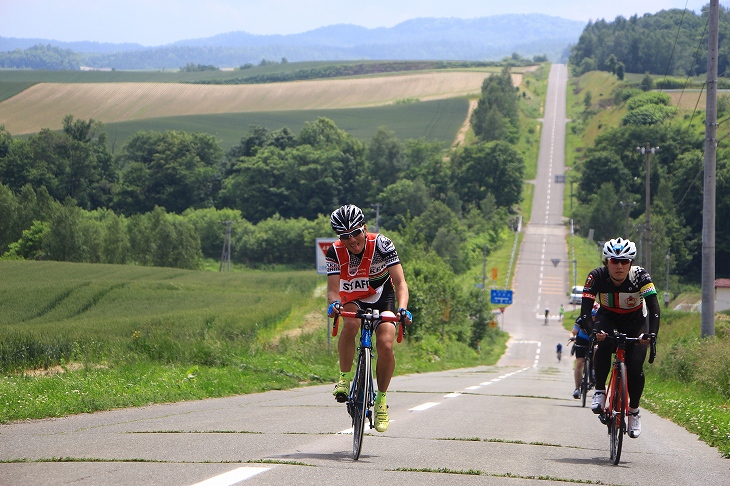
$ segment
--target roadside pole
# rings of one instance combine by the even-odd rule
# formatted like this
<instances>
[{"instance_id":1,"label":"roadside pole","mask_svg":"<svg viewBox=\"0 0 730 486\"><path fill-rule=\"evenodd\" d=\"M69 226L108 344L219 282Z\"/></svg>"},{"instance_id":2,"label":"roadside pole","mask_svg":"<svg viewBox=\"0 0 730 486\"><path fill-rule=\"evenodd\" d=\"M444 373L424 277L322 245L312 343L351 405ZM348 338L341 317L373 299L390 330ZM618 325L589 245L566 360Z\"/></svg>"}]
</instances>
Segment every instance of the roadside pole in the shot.
<instances>
[{"instance_id":1,"label":"roadside pole","mask_svg":"<svg viewBox=\"0 0 730 486\"><path fill-rule=\"evenodd\" d=\"M326 253L332 245L337 239L335 238L316 238L315 245L315 260L317 272L319 274L327 275L326 266ZM325 315L326 323L327 347L328 354L330 352L331 346L331 333L330 320L329 316ZM325 279L325 302L327 302L327 282Z\"/></svg>"}]
</instances>

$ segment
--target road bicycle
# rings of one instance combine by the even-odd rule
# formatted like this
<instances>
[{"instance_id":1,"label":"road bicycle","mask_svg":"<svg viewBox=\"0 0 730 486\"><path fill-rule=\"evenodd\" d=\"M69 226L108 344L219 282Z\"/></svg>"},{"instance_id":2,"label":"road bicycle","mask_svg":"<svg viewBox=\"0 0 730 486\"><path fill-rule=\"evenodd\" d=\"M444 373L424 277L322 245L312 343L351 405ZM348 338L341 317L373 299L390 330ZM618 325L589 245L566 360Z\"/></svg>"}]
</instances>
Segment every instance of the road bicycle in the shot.
<instances>
[{"instance_id":1,"label":"road bicycle","mask_svg":"<svg viewBox=\"0 0 730 486\"><path fill-rule=\"evenodd\" d=\"M639 342L639 338L629 337L625 334L614 331L613 335L607 335L606 340L613 341L616 345L615 357L612 367L608 386L606 390L607 395L604 410L599 414L599 418L603 424L607 425L610 444L609 454L614 466L619 463L622 449L623 437L626 432L626 420L628 413L628 385L625 361L625 351L628 344ZM649 363L653 363L656 355L656 335L652 333L650 337L650 352ZM594 330L593 337L598 333Z\"/></svg>"},{"instance_id":2,"label":"road bicycle","mask_svg":"<svg viewBox=\"0 0 730 486\"><path fill-rule=\"evenodd\" d=\"M571 354L576 354L576 349L586 349L586 354L583 362L582 379L581 377L580 388L582 408L586 406L587 397L589 390L593 388L594 384L594 379L592 367L593 365L593 354L595 342L593 336L591 334L588 345L573 344L573 350ZM575 337L571 337L568 342L574 342L576 341Z\"/></svg>"},{"instance_id":3,"label":"road bicycle","mask_svg":"<svg viewBox=\"0 0 730 486\"><path fill-rule=\"evenodd\" d=\"M353 447L352 452L353 460L358 460L361 451L365 422L369 421L369 428L373 429L373 413L372 409L375 399L375 393L372 372L372 335L378 321L399 322L397 342L402 342L404 330L404 324L400 316L381 315L377 309L359 309L355 312L349 311L341 311L335 318L332 333L332 337L337 335L340 316L360 319L361 323L360 330L360 344L358 350L357 363L349 394L346 402L347 410L352 419L353 431Z\"/></svg>"}]
</instances>

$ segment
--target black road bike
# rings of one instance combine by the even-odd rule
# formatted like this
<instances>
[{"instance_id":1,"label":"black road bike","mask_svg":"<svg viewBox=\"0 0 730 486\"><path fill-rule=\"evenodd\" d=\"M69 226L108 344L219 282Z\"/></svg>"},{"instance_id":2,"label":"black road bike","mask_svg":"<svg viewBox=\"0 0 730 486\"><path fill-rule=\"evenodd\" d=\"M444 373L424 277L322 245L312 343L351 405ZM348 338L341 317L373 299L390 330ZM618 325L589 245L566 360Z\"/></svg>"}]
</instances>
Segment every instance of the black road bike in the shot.
<instances>
[{"instance_id":1,"label":"black road bike","mask_svg":"<svg viewBox=\"0 0 730 486\"><path fill-rule=\"evenodd\" d=\"M388 315L381 315L378 310L368 309L360 309L355 312L347 311L341 311L335 319L331 336L336 336L338 330L339 316L361 319L360 336L360 342L358 350L356 367L348 398L346 402L347 410L352 419L353 431L353 447L352 452L353 460L358 460L361 450L366 421L368 421L370 430L374 427L373 422L373 407L375 399L375 394L372 371L372 338L373 332L378 322L399 322L397 342L402 342L404 326L401 317Z\"/></svg>"}]
</instances>

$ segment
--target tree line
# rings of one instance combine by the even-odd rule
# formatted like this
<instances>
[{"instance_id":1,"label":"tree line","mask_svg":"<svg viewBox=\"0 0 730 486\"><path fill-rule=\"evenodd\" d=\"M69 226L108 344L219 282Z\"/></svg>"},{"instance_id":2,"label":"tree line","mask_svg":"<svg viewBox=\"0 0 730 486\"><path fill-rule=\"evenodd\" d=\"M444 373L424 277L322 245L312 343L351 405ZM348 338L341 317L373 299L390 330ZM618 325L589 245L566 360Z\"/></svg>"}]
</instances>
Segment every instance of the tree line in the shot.
<instances>
[{"instance_id":1,"label":"tree line","mask_svg":"<svg viewBox=\"0 0 730 486\"><path fill-rule=\"evenodd\" d=\"M608 71L616 74L619 67L622 72L647 73L668 76L698 76L706 73L707 63L707 34L708 10L706 6L699 15L682 9L663 10L655 14L635 15L627 19L619 15L613 22L602 20L588 23L576 44L572 47L569 62L575 76L594 70ZM730 65L730 46L721 42L718 53L718 71L724 74ZM730 9L720 6L720 38L727 38L730 34Z\"/></svg>"}]
</instances>

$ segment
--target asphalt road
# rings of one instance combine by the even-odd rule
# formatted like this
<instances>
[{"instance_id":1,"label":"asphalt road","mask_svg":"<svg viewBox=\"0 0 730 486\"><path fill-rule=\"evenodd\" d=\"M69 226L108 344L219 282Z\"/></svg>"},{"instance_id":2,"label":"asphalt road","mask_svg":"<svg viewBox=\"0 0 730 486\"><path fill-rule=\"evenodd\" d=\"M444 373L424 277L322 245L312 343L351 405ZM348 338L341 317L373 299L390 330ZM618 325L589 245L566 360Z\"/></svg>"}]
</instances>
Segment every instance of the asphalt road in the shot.
<instances>
[{"instance_id":1,"label":"asphalt road","mask_svg":"<svg viewBox=\"0 0 730 486\"><path fill-rule=\"evenodd\" d=\"M348 483L440 485L449 484L489 484L506 485L579 483L629 485L727 485L730 463L696 437L671 422L642 410L642 435L636 439L625 438L621 464L613 467L608 458L608 434L596 417L573 398L572 359L568 353L558 362L554 346L569 337L558 321L557 308L566 303L572 277L566 246L566 228L562 219L562 185L555 183L555 175L563 173L564 150L566 66L557 64L551 69L535 192L534 215L526 228L515 275L514 304L508 307L500 323L511 336L508 350L496 366L394 377L388 396L392 423L386 433L367 433L360 461L352 461L350 422L343 405L334 402L328 385L218 399L153 406L0 426L0 485L216 485L323 484ZM543 324L545 306L552 311L548 325Z\"/></svg>"}]
</instances>

